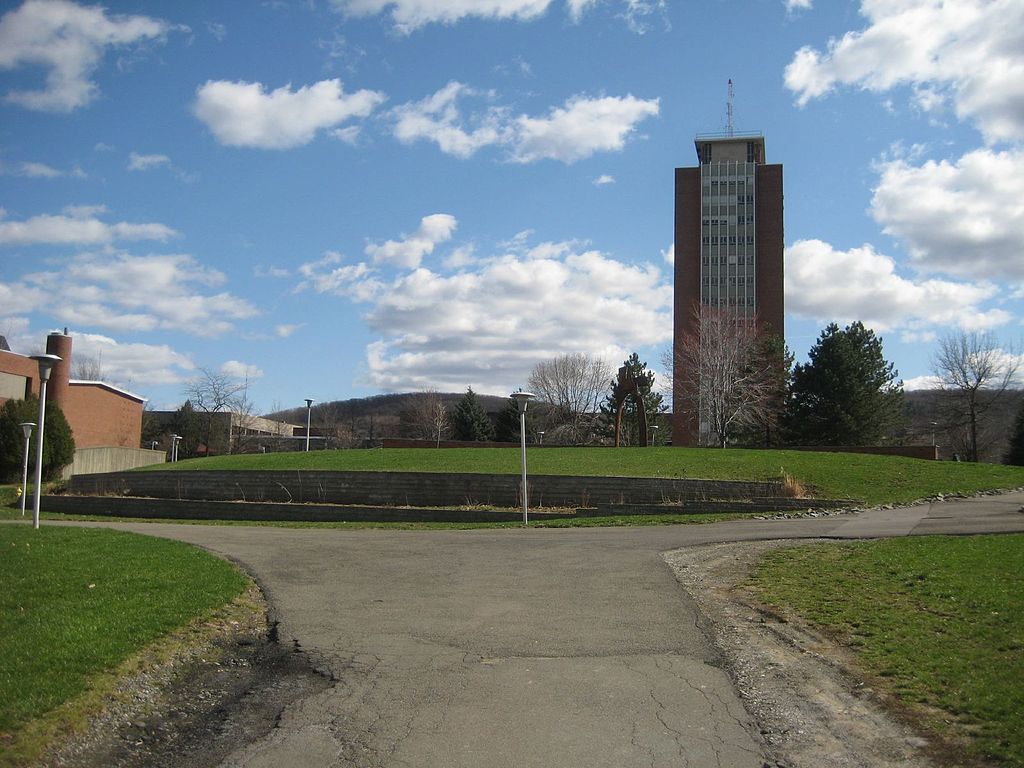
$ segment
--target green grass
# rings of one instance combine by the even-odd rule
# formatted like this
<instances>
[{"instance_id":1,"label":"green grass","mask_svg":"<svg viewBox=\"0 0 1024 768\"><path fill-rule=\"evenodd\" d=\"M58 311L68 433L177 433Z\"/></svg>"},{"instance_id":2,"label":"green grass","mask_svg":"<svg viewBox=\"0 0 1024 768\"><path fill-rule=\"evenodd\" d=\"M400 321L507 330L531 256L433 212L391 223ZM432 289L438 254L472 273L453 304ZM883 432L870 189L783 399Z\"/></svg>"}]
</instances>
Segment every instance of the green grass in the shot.
<instances>
[{"instance_id":1,"label":"green grass","mask_svg":"<svg viewBox=\"0 0 1024 768\"><path fill-rule=\"evenodd\" d=\"M153 641L232 600L245 589L249 581L231 565L186 544L102 529L45 527L33 531L29 526L0 524L0 765L18 765L37 754L54 728L61 729L59 709L68 702L87 695L96 682Z\"/></svg>"},{"instance_id":2,"label":"green grass","mask_svg":"<svg viewBox=\"0 0 1024 768\"><path fill-rule=\"evenodd\" d=\"M1007 765L1024 766L1024 535L911 538L864 543L813 545L769 553L751 580L762 600L777 606L787 606L854 649L864 670L914 711L928 729L957 739L966 735L970 741L969 751Z\"/></svg>"},{"instance_id":3,"label":"green grass","mask_svg":"<svg viewBox=\"0 0 1024 768\"><path fill-rule=\"evenodd\" d=\"M907 502L939 493L972 493L983 489L1024 487L1024 468L1001 465L940 462L861 454L723 449L655 448L542 448L530 450L528 460L530 474L555 475L624 476L752 480L775 479L784 471L805 485L813 485L820 497L861 499L870 505ZM512 448L392 449L305 452L227 456L188 460L144 468L150 471L229 470L323 470L455 472L512 474L519 473L519 450Z\"/></svg>"}]
</instances>

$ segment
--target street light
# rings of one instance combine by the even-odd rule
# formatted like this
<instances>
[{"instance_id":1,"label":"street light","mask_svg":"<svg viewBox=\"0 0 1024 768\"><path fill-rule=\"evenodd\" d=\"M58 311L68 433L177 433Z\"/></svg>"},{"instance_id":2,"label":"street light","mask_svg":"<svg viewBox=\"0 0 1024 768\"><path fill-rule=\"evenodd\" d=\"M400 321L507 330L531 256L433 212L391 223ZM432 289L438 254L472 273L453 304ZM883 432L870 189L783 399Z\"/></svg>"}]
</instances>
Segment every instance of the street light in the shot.
<instances>
[{"instance_id":1,"label":"street light","mask_svg":"<svg viewBox=\"0 0 1024 768\"><path fill-rule=\"evenodd\" d=\"M25 422L20 424L23 431L24 439L24 461L23 465L22 490L20 505L21 516L25 517L27 492L28 470L30 441L32 430L37 424L29 422Z\"/></svg>"},{"instance_id":2,"label":"street light","mask_svg":"<svg viewBox=\"0 0 1024 768\"><path fill-rule=\"evenodd\" d=\"M63 359L59 356L51 354L40 354L31 356L38 364L40 383L36 456L36 473L34 493L33 516L33 528L38 530L39 526L42 474L45 413L46 388L53 367Z\"/></svg>"},{"instance_id":3,"label":"street light","mask_svg":"<svg viewBox=\"0 0 1024 768\"><path fill-rule=\"evenodd\" d=\"M172 463L178 461L178 442L184 438L176 434L172 434L171 436L172 442L171 459Z\"/></svg>"},{"instance_id":4,"label":"street light","mask_svg":"<svg viewBox=\"0 0 1024 768\"><path fill-rule=\"evenodd\" d=\"M655 444L655 439L657 432L655 432L659 429L659 425L651 425L651 433L650 444L653 448Z\"/></svg>"},{"instance_id":5,"label":"street light","mask_svg":"<svg viewBox=\"0 0 1024 768\"><path fill-rule=\"evenodd\" d=\"M540 430L542 431L538 431L539 443L539 444L543 445L543 439L545 432L546 431Z\"/></svg>"},{"instance_id":6,"label":"street light","mask_svg":"<svg viewBox=\"0 0 1024 768\"><path fill-rule=\"evenodd\" d=\"M310 440L311 418L311 407L315 399L307 398L305 399L307 410L307 418L306 433L305 450L307 453L310 449Z\"/></svg>"},{"instance_id":7,"label":"street light","mask_svg":"<svg viewBox=\"0 0 1024 768\"><path fill-rule=\"evenodd\" d=\"M533 393L525 392L520 390L509 395L516 403L518 407L520 418L521 448L522 492L523 516L523 521L524 525L528 525L528 504L527 481L526 439L525 420L525 415L529 400L535 397Z\"/></svg>"}]
</instances>

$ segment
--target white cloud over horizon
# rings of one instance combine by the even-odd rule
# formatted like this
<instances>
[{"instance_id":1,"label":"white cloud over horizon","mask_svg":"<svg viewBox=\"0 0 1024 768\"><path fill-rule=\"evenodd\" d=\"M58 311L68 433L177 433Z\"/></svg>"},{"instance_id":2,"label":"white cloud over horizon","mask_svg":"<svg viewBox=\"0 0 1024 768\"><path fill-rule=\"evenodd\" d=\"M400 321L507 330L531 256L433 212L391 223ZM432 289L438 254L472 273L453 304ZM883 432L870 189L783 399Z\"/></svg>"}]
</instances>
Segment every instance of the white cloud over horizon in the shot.
<instances>
[{"instance_id":1,"label":"white cloud over horizon","mask_svg":"<svg viewBox=\"0 0 1024 768\"><path fill-rule=\"evenodd\" d=\"M785 288L787 299L787 311L810 319L843 322L858 320L880 331L899 329L919 330L933 326L961 327L967 330L981 330L1007 324L1013 316L1001 308L984 308L984 304L996 298L1001 293L997 286L988 282L973 283L945 281L936 279L914 280L898 275L895 259L877 252L870 244L842 251L821 240L801 240L788 247L785 256Z\"/></svg>"},{"instance_id":2,"label":"white cloud over horizon","mask_svg":"<svg viewBox=\"0 0 1024 768\"><path fill-rule=\"evenodd\" d=\"M923 271L939 272L965 278L983 275L990 279L1024 280L1024 206L1013 203L1024 199L1024 148L998 152L988 149L977 149L954 161L929 161L914 166L901 158L880 164L880 177L871 201L871 214L887 233L905 242L915 267Z\"/></svg>"},{"instance_id":3,"label":"white cloud over horizon","mask_svg":"<svg viewBox=\"0 0 1024 768\"><path fill-rule=\"evenodd\" d=\"M365 89L346 95L339 79L329 79L293 90L289 84L267 92L264 85L258 82L208 81L197 89L192 112L211 132L219 143L228 146L264 149L290 149L310 143L320 131L337 127L349 120L368 117L386 98L382 93ZM350 140L352 135L343 133L341 139Z\"/></svg>"},{"instance_id":4,"label":"white cloud over horizon","mask_svg":"<svg viewBox=\"0 0 1024 768\"><path fill-rule=\"evenodd\" d=\"M178 28L162 20L138 15L108 15L107 10L99 6L84 6L64 0L29 0L0 17L0 69L10 70L25 66L41 67L47 70L44 88L33 90L17 90L8 92L6 100L32 110L56 112L69 112L89 104L99 93L98 87L91 77L109 48L128 46L146 41L160 41L171 31Z\"/></svg>"},{"instance_id":5,"label":"white cloud over horizon","mask_svg":"<svg viewBox=\"0 0 1024 768\"><path fill-rule=\"evenodd\" d=\"M252 304L227 292L205 294L201 289L223 285L226 279L222 272L204 267L189 255L134 256L126 253L108 254L84 253L61 261L60 269L36 271L25 275L16 283L0 283L0 294L20 297L10 310L4 306L5 314L26 313L48 307L50 314L64 324L126 332L176 330L202 337L214 337L232 330L236 321L254 317L258 312Z\"/></svg>"}]
</instances>

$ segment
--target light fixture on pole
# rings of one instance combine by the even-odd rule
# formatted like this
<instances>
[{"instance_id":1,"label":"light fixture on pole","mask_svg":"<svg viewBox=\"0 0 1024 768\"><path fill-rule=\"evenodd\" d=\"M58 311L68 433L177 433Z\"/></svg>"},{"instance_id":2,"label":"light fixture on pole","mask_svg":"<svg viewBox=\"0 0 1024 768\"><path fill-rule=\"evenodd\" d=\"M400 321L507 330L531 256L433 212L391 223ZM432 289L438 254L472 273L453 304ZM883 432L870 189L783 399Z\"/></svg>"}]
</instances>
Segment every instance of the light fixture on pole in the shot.
<instances>
[{"instance_id":1,"label":"light fixture on pole","mask_svg":"<svg viewBox=\"0 0 1024 768\"><path fill-rule=\"evenodd\" d=\"M173 462L178 462L178 442L184 438L176 434L172 434L171 437L172 441L171 460Z\"/></svg>"},{"instance_id":2,"label":"light fixture on pole","mask_svg":"<svg viewBox=\"0 0 1024 768\"><path fill-rule=\"evenodd\" d=\"M305 399L307 410L307 418L306 431L305 450L307 453L310 449L310 440L311 418L311 408L315 399L307 398Z\"/></svg>"},{"instance_id":3,"label":"light fixture on pole","mask_svg":"<svg viewBox=\"0 0 1024 768\"><path fill-rule=\"evenodd\" d=\"M539 439L539 441L538 439L539 444L543 445L543 440L545 433L545 431L541 430L537 432Z\"/></svg>"},{"instance_id":4,"label":"light fixture on pole","mask_svg":"<svg viewBox=\"0 0 1024 768\"><path fill-rule=\"evenodd\" d=\"M525 415L529 400L536 396L531 393L520 390L509 395L515 401L518 407L520 418L521 448L521 487L523 510L523 524L528 525L528 497L527 474L526 443Z\"/></svg>"},{"instance_id":5,"label":"light fixture on pole","mask_svg":"<svg viewBox=\"0 0 1024 768\"><path fill-rule=\"evenodd\" d=\"M655 438L657 434L657 430L659 429L659 425L651 425L651 433L650 446L654 448L655 442Z\"/></svg>"},{"instance_id":6,"label":"light fixture on pole","mask_svg":"<svg viewBox=\"0 0 1024 768\"><path fill-rule=\"evenodd\" d=\"M30 442L32 431L36 424L29 422L20 423L24 437L24 456L22 482L22 491L20 503L21 516L24 517L26 512L26 507L28 472Z\"/></svg>"},{"instance_id":7,"label":"light fixture on pole","mask_svg":"<svg viewBox=\"0 0 1024 768\"><path fill-rule=\"evenodd\" d=\"M51 354L41 354L31 356L38 364L40 382L37 438L36 453L35 481L33 511L33 529L39 528L42 473L46 392L47 384L53 367L63 359L59 356Z\"/></svg>"}]
</instances>

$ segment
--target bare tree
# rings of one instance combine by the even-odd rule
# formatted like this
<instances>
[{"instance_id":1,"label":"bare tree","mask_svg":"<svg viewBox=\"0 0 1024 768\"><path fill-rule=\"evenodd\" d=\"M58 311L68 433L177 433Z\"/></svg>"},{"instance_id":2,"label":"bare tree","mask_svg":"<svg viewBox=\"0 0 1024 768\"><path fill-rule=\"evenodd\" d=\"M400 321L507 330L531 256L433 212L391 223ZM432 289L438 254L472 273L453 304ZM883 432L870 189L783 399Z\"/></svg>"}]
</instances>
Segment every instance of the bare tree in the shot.
<instances>
[{"instance_id":1,"label":"bare tree","mask_svg":"<svg viewBox=\"0 0 1024 768\"><path fill-rule=\"evenodd\" d=\"M100 381L103 379L102 362L100 357L83 354L73 355L71 378L88 381Z\"/></svg>"},{"instance_id":2,"label":"bare tree","mask_svg":"<svg viewBox=\"0 0 1024 768\"><path fill-rule=\"evenodd\" d=\"M199 368L199 375L187 383L185 393L193 408L197 411L204 413L205 440L207 453L217 449L231 452L233 414L240 413L251 420L252 406L247 396L248 382L205 368ZM214 414L226 414L227 428L225 434L214 435L215 423L223 423L225 419ZM212 443L215 439L218 444L216 448Z\"/></svg>"},{"instance_id":3,"label":"bare tree","mask_svg":"<svg viewBox=\"0 0 1024 768\"><path fill-rule=\"evenodd\" d=\"M1014 381L1019 362L1013 351L1001 348L992 334L958 330L940 339L938 349L932 359L932 369L946 395L944 413L950 430L965 429L967 460L978 461L980 439L984 431L988 413Z\"/></svg>"},{"instance_id":4,"label":"bare tree","mask_svg":"<svg viewBox=\"0 0 1024 768\"><path fill-rule=\"evenodd\" d=\"M406 398L401 409L400 417L402 425L410 436L419 439L435 440L438 445L442 439L447 436L450 430L450 422L447 409L440 394L432 390L411 394Z\"/></svg>"},{"instance_id":5,"label":"bare tree","mask_svg":"<svg viewBox=\"0 0 1024 768\"><path fill-rule=\"evenodd\" d=\"M549 429L563 425L568 426L568 438L574 444L586 442L593 422L599 411L607 382L611 375L611 367L606 361L581 353L561 355L537 364L528 378L528 386L544 402L552 406L554 422Z\"/></svg>"},{"instance_id":6,"label":"bare tree","mask_svg":"<svg viewBox=\"0 0 1024 768\"><path fill-rule=\"evenodd\" d=\"M767 406L773 393L771 361L761 354L756 321L741 317L734 311L699 305L694 308L695 329L675 352L679 359L679 375L672 384L696 399L693 408L702 424L707 423L707 430L719 446L724 448L739 428L756 424Z\"/></svg>"}]
</instances>

